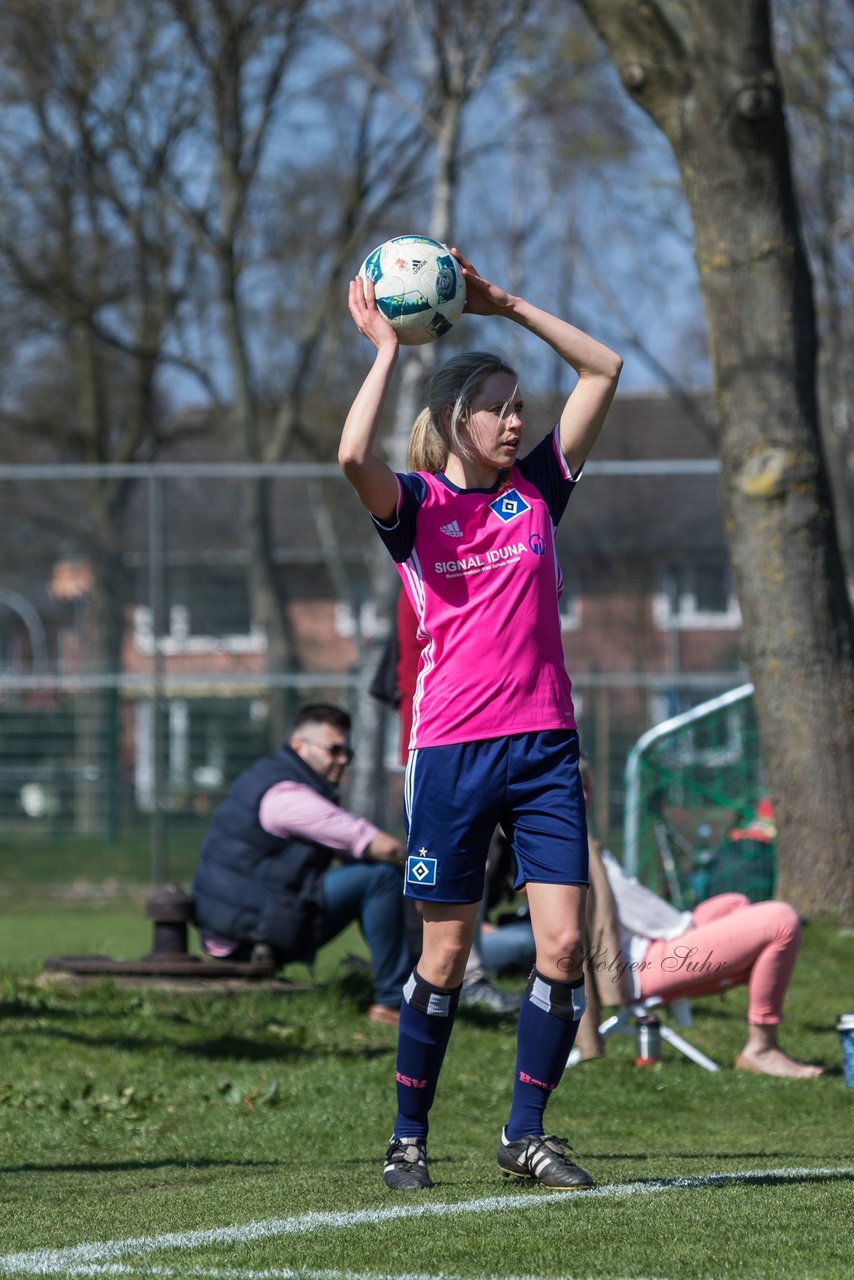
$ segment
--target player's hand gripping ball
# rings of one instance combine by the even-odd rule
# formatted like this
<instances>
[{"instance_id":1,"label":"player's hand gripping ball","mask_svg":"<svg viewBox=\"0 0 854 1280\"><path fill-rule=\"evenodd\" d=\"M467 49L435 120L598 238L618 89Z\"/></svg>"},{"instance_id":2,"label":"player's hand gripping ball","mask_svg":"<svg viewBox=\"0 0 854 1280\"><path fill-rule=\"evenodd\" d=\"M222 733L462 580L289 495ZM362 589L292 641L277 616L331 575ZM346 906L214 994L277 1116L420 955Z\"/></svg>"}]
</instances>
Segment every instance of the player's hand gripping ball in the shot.
<instances>
[{"instance_id":1,"label":"player's hand gripping ball","mask_svg":"<svg viewBox=\"0 0 854 1280\"><path fill-rule=\"evenodd\" d=\"M373 280L377 307L395 329L402 345L419 345L432 341L446 333L462 314L466 298L466 285L459 263L445 246L430 238L414 235L405 235L393 238L381 244L368 255L359 270L359 277Z\"/></svg>"}]
</instances>

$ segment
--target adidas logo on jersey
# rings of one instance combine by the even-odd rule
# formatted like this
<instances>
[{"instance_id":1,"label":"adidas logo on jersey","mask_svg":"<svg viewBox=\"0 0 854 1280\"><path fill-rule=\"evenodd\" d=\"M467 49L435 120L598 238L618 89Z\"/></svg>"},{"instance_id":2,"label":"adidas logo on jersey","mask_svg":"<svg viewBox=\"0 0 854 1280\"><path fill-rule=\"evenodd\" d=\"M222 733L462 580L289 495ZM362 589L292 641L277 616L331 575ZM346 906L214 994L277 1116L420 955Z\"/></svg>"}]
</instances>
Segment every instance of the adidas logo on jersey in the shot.
<instances>
[{"instance_id":1,"label":"adidas logo on jersey","mask_svg":"<svg viewBox=\"0 0 854 1280\"><path fill-rule=\"evenodd\" d=\"M455 538L459 538L463 537L463 532L460 527L457 520L454 520L447 524L440 526L440 531L450 537Z\"/></svg>"}]
</instances>

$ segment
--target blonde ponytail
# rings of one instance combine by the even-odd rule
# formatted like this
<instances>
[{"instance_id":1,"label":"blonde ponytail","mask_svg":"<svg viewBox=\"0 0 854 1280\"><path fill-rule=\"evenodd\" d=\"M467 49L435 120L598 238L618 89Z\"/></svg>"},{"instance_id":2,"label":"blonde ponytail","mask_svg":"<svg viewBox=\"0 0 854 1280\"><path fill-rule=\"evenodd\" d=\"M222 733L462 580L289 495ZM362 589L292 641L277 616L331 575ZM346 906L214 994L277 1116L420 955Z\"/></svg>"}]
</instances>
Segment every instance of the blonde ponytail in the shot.
<instances>
[{"instance_id":1,"label":"blonde ponytail","mask_svg":"<svg viewBox=\"0 0 854 1280\"><path fill-rule=\"evenodd\" d=\"M435 473L445 468L448 456L448 447L434 424L430 409L425 407L417 417L411 431L408 443L406 465L408 470Z\"/></svg>"}]
</instances>

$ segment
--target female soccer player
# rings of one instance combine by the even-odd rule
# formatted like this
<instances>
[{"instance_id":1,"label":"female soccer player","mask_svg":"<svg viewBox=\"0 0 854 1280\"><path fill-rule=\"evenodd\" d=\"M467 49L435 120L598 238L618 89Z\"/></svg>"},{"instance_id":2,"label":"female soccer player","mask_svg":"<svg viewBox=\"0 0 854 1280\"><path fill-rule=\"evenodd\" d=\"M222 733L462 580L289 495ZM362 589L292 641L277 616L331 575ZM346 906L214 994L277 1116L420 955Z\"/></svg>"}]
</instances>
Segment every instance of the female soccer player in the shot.
<instances>
[{"instance_id":1,"label":"female soccer player","mask_svg":"<svg viewBox=\"0 0 854 1280\"><path fill-rule=\"evenodd\" d=\"M405 786L408 853L404 892L422 902L423 952L405 987L398 1036L396 1081L398 1112L384 1167L385 1183L400 1190L431 1187L426 1148L428 1117L449 1037L482 892L486 853L497 822L513 843L518 868L517 887L526 887L538 956L519 1013L516 1070L510 1116L497 1150L498 1165L505 1174L568 1190L593 1187L592 1177L566 1156L566 1140L544 1135L545 1102L559 1081L583 1011L582 928L587 870L587 830L578 767L578 739L557 611L562 582L554 544L555 528L605 419L622 368L619 356L569 324L489 282L454 249L466 280L466 311L511 320L544 340L579 376L556 427L519 458L526 423L517 373L499 356L474 351L453 358L432 377L428 405L412 427L407 474L395 474L374 451L376 429L400 350L394 329L378 311L371 282L351 281L348 307L357 326L376 348L374 361L346 417L338 459L391 554L419 620L422 649Z\"/></svg>"}]
</instances>

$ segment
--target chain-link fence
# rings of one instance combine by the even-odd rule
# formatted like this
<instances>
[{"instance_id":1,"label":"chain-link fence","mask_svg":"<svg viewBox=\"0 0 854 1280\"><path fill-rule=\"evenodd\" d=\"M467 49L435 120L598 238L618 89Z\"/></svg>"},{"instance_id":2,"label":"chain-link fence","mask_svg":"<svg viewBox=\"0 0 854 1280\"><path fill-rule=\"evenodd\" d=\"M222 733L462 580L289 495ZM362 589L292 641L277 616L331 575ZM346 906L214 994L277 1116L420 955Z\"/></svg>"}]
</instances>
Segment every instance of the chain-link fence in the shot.
<instances>
[{"instance_id":1,"label":"chain-link fence","mask_svg":"<svg viewBox=\"0 0 854 1280\"><path fill-rule=\"evenodd\" d=\"M199 844L211 812L238 771L284 736L297 705L309 701L337 701L354 713L356 754L349 801L391 828L399 827L402 772L398 763L397 716L367 695L393 616L398 580L360 505L336 467L315 464L270 466L173 463L148 466L0 467L0 534L6 554L0 584L0 846L16 860L35 848L69 852L62 862L71 874L78 853L139 882L183 872ZM723 561L715 560L712 547L723 544L714 464L590 464L561 528L558 547L567 585L561 612L585 751L598 778L592 825L619 850L622 839L623 772L626 756L641 733L676 706L691 705L738 683L738 627ZM667 529L654 533L652 513L669 510ZM704 512L695 538L688 527L698 507ZM674 474L679 477L680 508L673 505Z\"/></svg>"}]
</instances>

